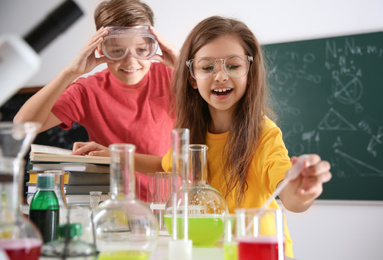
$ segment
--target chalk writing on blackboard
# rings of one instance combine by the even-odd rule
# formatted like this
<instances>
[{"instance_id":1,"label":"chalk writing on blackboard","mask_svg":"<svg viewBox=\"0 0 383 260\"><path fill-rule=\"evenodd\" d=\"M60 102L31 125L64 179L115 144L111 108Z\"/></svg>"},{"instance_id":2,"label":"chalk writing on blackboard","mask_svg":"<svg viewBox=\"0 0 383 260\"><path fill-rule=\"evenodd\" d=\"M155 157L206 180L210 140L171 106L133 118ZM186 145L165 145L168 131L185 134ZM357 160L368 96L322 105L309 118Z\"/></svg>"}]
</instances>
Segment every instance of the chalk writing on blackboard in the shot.
<instances>
[{"instance_id":1,"label":"chalk writing on blackboard","mask_svg":"<svg viewBox=\"0 0 383 260\"><path fill-rule=\"evenodd\" d=\"M280 119L278 123L282 130L286 146L291 156L307 153L317 153L330 162L332 166L333 179L329 185L329 189L323 194L323 198L336 199L376 199L383 200L383 192L371 194L367 189L383 185L383 118L380 109L383 99L383 32L364 34L276 44L265 45L264 50L269 70L269 79L270 87L276 98L275 106ZM334 187L340 185L349 190L343 194L338 193ZM365 192L361 195L355 195L355 190L365 186Z\"/></svg>"}]
</instances>

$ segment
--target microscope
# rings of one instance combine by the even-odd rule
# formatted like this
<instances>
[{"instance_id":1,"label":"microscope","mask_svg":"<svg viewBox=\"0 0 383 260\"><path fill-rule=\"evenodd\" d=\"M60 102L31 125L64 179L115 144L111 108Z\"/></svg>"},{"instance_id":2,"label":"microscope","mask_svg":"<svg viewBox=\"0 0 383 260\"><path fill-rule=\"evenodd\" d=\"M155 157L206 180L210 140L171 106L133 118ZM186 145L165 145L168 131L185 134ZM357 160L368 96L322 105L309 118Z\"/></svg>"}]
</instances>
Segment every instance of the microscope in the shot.
<instances>
[{"instance_id":1,"label":"microscope","mask_svg":"<svg viewBox=\"0 0 383 260\"><path fill-rule=\"evenodd\" d=\"M64 0L63 3L50 13L35 27L28 33L23 38L16 35L0 35L0 107L9 100L39 69L41 61L38 53L43 49L59 35L74 23L83 13L76 3L70 0Z\"/></svg>"}]
</instances>

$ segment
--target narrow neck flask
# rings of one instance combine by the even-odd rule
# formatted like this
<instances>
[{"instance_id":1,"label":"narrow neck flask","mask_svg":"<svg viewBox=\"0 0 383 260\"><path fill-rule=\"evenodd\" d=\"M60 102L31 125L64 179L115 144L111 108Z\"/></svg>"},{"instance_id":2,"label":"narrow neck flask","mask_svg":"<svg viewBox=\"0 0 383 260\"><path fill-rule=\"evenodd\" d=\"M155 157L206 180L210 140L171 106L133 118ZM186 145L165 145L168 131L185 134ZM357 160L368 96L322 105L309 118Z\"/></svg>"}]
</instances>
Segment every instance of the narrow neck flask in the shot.
<instances>
[{"instance_id":1,"label":"narrow neck flask","mask_svg":"<svg viewBox=\"0 0 383 260\"><path fill-rule=\"evenodd\" d=\"M149 207L135 197L134 158L135 146L131 144L114 144L109 146L111 153L110 176L110 198L99 205L93 211L93 222L96 245L99 252L99 256L98 260L119 259L148 259L156 248L159 234L158 225L154 214L150 211Z\"/></svg>"},{"instance_id":2,"label":"narrow neck flask","mask_svg":"<svg viewBox=\"0 0 383 260\"><path fill-rule=\"evenodd\" d=\"M59 205L58 200L56 194L54 190L54 186L55 176L52 174L38 174L37 183L37 190L33 197L30 205L29 218L36 226L40 231L42 235L44 243L57 239L57 230L59 223Z\"/></svg>"},{"instance_id":3,"label":"narrow neck flask","mask_svg":"<svg viewBox=\"0 0 383 260\"><path fill-rule=\"evenodd\" d=\"M191 144L189 147L189 156L190 172L192 179L192 183L188 190L188 207L189 239L193 241L193 246L212 246L224 235L224 216L228 211L228 206L223 196L215 189L208 184L208 169L207 156L208 146L201 144Z\"/></svg>"}]
</instances>

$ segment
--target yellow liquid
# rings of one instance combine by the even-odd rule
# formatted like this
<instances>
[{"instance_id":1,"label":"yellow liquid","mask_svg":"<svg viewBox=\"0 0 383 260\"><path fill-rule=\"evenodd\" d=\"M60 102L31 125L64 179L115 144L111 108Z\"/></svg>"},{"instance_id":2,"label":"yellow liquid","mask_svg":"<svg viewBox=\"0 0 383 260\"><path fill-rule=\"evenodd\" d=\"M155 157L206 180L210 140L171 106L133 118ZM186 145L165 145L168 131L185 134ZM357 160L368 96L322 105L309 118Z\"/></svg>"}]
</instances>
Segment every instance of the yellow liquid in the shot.
<instances>
[{"instance_id":1,"label":"yellow liquid","mask_svg":"<svg viewBox=\"0 0 383 260\"><path fill-rule=\"evenodd\" d=\"M210 214L196 214L194 215L189 215L189 227L188 238L193 241L193 246L211 246L215 243L222 237L223 233L223 220L221 216ZM172 215L165 215L164 220L165 226L169 233L172 234ZM183 218L177 218L177 227L182 233ZM181 239L184 234L180 234Z\"/></svg>"},{"instance_id":2,"label":"yellow liquid","mask_svg":"<svg viewBox=\"0 0 383 260\"><path fill-rule=\"evenodd\" d=\"M233 243L225 242L223 247L224 251L224 260L238 260L238 245L237 243Z\"/></svg>"},{"instance_id":3,"label":"yellow liquid","mask_svg":"<svg viewBox=\"0 0 383 260\"><path fill-rule=\"evenodd\" d=\"M145 260L149 258L151 254L151 253L147 251L133 250L127 250L125 251L104 251L100 252L98 259L99 260Z\"/></svg>"}]
</instances>

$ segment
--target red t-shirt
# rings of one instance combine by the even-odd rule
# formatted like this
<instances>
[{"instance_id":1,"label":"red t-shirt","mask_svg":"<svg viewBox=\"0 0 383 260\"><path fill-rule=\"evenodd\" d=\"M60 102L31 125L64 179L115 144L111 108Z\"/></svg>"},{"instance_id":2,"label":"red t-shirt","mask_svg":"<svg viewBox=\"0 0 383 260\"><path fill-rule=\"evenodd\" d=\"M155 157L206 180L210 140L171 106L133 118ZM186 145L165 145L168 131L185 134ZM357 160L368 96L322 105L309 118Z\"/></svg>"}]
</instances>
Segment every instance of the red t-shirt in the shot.
<instances>
[{"instance_id":1,"label":"red t-shirt","mask_svg":"<svg viewBox=\"0 0 383 260\"><path fill-rule=\"evenodd\" d=\"M67 88L54 105L52 111L63 123L59 125L64 129L70 129L75 121L87 129L90 141L94 141L105 146L115 143L130 143L136 145L136 152L162 156L167 152L171 145L171 131L174 125L174 120L170 114L170 104L169 93L171 78L173 71L160 63L152 63L151 68L142 81L135 85L126 85L117 80L107 69L84 78L79 78ZM141 182L141 189L146 187L146 177ZM142 192L141 200L146 193L146 189Z\"/></svg>"}]
</instances>

